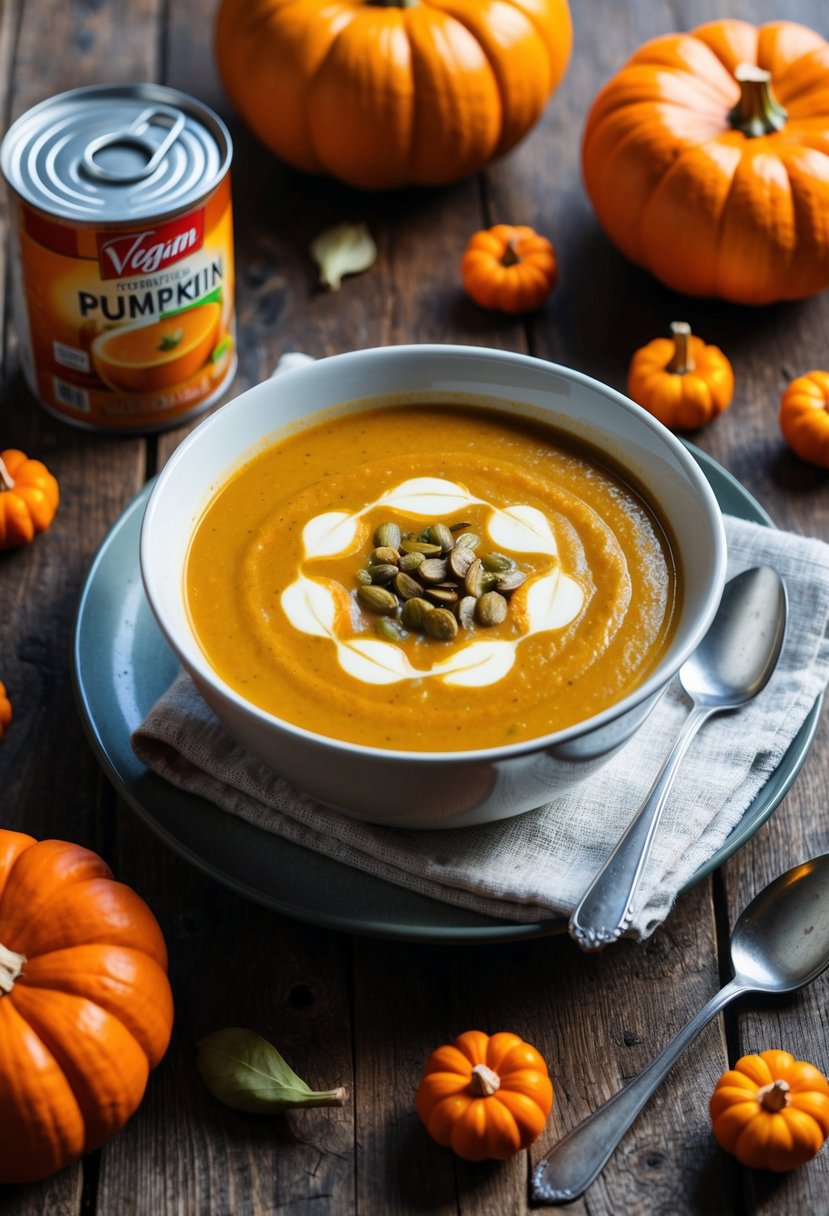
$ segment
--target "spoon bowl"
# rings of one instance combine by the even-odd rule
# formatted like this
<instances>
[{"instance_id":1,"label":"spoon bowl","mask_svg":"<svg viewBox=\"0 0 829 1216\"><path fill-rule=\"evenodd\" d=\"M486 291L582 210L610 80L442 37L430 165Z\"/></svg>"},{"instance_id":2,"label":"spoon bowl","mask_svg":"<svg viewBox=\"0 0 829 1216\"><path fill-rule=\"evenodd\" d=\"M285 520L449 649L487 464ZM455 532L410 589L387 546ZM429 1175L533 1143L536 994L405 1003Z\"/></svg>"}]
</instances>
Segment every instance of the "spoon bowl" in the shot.
<instances>
[{"instance_id":1,"label":"spoon bowl","mask_svg":"<svg viewBox=\"0 0 829 1216\"><path fill-rule=\"evenodd\" d=\"M740 916L734 928L731 946L731 957L736 981L753 990L780 994L794 991L816 978L829 964L829 854L825 854L782 875L759 893Z\"/></svg>"},{"instance_id":2,"label":"spoon bowl","mask_svg":"<svg viewBox=\"0 0 829 1216\"><path fill-rule=\"evenodd\" d=\"M697 704L720 710L738 708L752 699L764 688L778 661L784 640L788 608L786 587L777 572L769 567L755 567L726 582L719 608L712 624L699 646L680 668L679 679L688 696Z\"/></svg>"}]
</instances>

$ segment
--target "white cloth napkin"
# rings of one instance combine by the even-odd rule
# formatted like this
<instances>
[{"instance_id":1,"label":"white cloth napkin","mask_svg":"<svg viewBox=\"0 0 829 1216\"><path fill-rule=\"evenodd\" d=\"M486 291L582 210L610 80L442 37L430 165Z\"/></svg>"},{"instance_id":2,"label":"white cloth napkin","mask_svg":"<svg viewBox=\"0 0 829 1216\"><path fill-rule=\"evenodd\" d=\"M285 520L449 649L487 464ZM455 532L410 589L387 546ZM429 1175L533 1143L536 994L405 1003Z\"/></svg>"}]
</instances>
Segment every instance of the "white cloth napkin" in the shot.
<instances>
[{"instance_id":1,"label":"white cloth napkin","mask_svg":"<svg viewBox=\"0 0 829 1216\"><path fill-rule=\"evenodd\" d=\"M362 823L324 807L280 778L239 747L206 706L188 677L182 674L159 700L132 739L136 753L146 766L175 784L264 829L391 882L475 911L520 922L568 916L646 795L688 712L687 699L676 681L635 738L597 774L570 795L521 816L477 828L411 831ZM767 688L744 710L716 717L707 723L687 754L662 819L641 884L630 933L645 938L666 917L678 892L719 848L781 760L829 678L829 545L727 516L729 577L754 565L771 565L786 579L790 603L789 627L781 660Z\"/></svg>"}]
</instances>

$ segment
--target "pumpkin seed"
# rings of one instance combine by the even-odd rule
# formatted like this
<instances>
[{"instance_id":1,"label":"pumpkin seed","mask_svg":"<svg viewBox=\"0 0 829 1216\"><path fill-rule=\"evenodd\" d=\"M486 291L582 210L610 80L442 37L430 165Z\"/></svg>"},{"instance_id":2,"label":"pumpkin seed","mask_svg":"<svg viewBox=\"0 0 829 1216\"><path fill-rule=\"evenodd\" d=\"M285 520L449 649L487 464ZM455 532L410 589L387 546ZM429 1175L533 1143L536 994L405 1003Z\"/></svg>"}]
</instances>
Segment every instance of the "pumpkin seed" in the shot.
<instances>
[{"instance_id":1,"label":"pumpkin seed","mask_svg":"<svg viewBox=\"0 0 829 1216\"><path fill-rule=\"evenodd\" d=\"M491 552L484 555L481 559L483 567L486 571L501 574L508 572L513 568L515 563L507 556L497 552Z\"/></svg>"},{"instance_id":2,"label":"pumpkin seed","mask_svg":"<svg viewBox=\"0 0 829 1216\"><path fill-rule=\"evenodd\" d=\"M400 556L396 548L392 548L388 546L382 546L374 549L369 558L369 565L388 564L399 565Z\"/></svg>"},{"instance_id":3,"label":"pumpkin seed","mask_svg":"<svg viewBox=\"0 0 829 1216\"><path fill-rule=\"evenodd\" d=\"M474 550L481 544L481 538L477 534L471 532L463 534L456 539L456 547L467 547Z\"/></svg>"},{"instance_id":4,"label":"pumpkin seed","mask_svg":"<svg viewBox=\"0 0 829 1216\"><path fill-rule=\"evenodd\" d=\"M512 592L522 585L528 579L528 573L516 568L498 577L497 584L497 590L503 594Z\"/></svg>"},{"instance_id":5,"label":"pumpkin seed","mask_svg":"<svg viewBox=\"0 0 829 1216\"><path fill-rule=\"evenodd\" d=\"M469 629L473 628L475 618L476 608L478 601L472 596L465 596L459 600L455 610L457 618L461 627L465 629Z\"/></svg>"},{"instance_id":6,"label":"pumpkin seed","mask_svg":"<svg viewBox=\"0 0 829 1216\"><path fill-rule=\"evenodd\" d=\"M458 635L458 624L453 614L445 608L433 608L424 615L423 627L427 635L438 640L451 641Z\"/></svg>"},{"instance_id":7,"label":"pumpkin seed","mask_svg":"<svg viewBox=\"0 0 829 1216\"><path fill-rule=\"evenodd\" d=\"M441 551L439 545L434 544L416 539L403 539L398 547L405 553L420 553L426 556L438 557Z\"/></svg>"},{"instance_id":8,"label":"pumpkin seed","mask_svg":"<svg viewBox=\"0 0 829 1216\"><path fill-rule=\"evenodd\" d=\"M357 593L359 601L372 611L387 614L395 612L398 607L397 597L383 587L371 585L372 586L360 586Z\"/></svg>"},{"instance_id":9,"label":"pumpkin seed","mask_svg":"<svg viewBox=\"0 0 829 1216\"><path fill-rule=\"evenodd\" d=\"M477 609L476 613L478 621L483 625L488 627L502 623L506 619L508 612L508 604L505 598L497 592L489 591L482 595L477 602Z\"/></svg>"},{"instance_id":10,"label":"pumpkin seed","mask_svg":"<svg viewBox=\"0 0 829 1216\"><path fill-rule=\"evenodd\" d=\"M417 577L424 583L436 584L445 580L447 576L448 566L446 560L435 558L427 558L420 566L417 571Z\"/></svg>"},{"instance_id":11,"label":"pumpkin seed","mask_svg":"<svg viewBox=\"0 0 829 1216\"><path fill-rule=\"evenodd\" d=\"M453 605L458 602L459 597L458 592L453 588L442 586L430 587L426 589L425 594L426 598L436 604L441 605Z\"/></svg>"},{"instance_id":12,"label":"pumpkin seed","mask_svg":"<svg viewBox=\"0 0 829 1216\"><path fill-rule=\"evenodd\" d=\"M378 564L369 566L368 570L373 584L388 584L398 573L398 569L396 565L390 564Z\"/></svg>"},{"instance_id":13,"label":"pumpkin seed","mask_svg":"<svg viewBox=\"0 0 829 1216\"><path fill-rule=\"evenodd\" d=\"M427 541L439 545L442 553L447 553L454 549L455 541L451 531L444 523L434 523L428 528L426 534Z\"/></svg>"},{"instance_id":14,"label":"pumpkin seed","mask_svg":"<svg viewBox=\"0 0 829 1216\"><path fill-rule=\"evenodd\" d=\"M400 559L399 564L399 568L403 571L409 572L417 569L422 564L425 559L425 555L420 552L414 552L410 553L406 553Z\"/></svg>"},{"instance_id":15,"label":"pumpkin seed","mask_svg":"<svg viewBox=\"0 0 829 1216\"><path fill-rule=\"evenodd\" d=\"M482 594L497 588L499 583L500 575L490 572L482 570L481 587Z\"/></svg>"},{"instance_id":16,"label":"pumpkin seed","mask_svg":"<svg viewBox=\"0 0 829 1216\"><path fill-rule=\"evenodd\" d=\"M375 547L388 547L396 550L400 548L401 536L400 529L397 524L390 522L384 522L379 525L374 532L373 543Z\"/></svg>"},{"instance_id":17,"label":"pumpkin seed","mask_svg":"<svg viewBox=\"0 0 829 1216\"><path fill-rule=\"evenodd\" d=\"M418 630L423 629L423 621L426 613L432 611L433 605L423 598L412 598L404 603L401 614L401 622L407 629Z\"/></svg>"},{"instance_id":18,"label":"pumpkin seed","mask_svg":"<svg viewBox=\"0 0 829 1216\"><path fill-rule=\"evenodd\" d=\"M371 573L366 569L361 569L356 572L356 579L362 584L367 585L371 583L372 581Z\"/></svg>"},{"instance_id":19,"label":"pumpkin seed","mask_svg":"<svg viewBox=\"0 0 829 1216\"><path fill-rule=\"evenodd\" d=\"M383 616L378 619L375 626L376 632L382 639L394 642L398 642L404 640L408 635L399 623L391 617Z\"/></svg>"},{"instance_id":20,"label":"pumpkin seed","mask_svg":"<svg viewBox=\"0 0 829 1216\"><path fill-rule=\"evenodd\" d=\"M395 589L400 597L404 600L420 597L423 593L423 589L420 583L415 579L405 572L397 572L394 582Z\"/></svg>"},{"instance_id":21,"label":"pumpkin seed","mask_svg":"<svg viewBox=\"0 0 829 1216\"><path fill-rule=\"evenodd\" d=\"M451 552L448 559L449 568L458 579L463 580L469 568L476 559L472 548L468 546L462 546L458 545Z\"/></svg>"},{"instance_id":22,"label":"pumpkin seed","mask_svg":"<svg viewBox=\"0 0 829 1216\"><path fill-rule=\"evenodd\" d=\"M462 521L449 525L449 531L454 534L472 525L467 521Z\"/></svg>"},{"instance_id":23,"label":"pumpkin seed","mask_svg":"<svg viewBox=\"0 0 829 1216\"><path fill-rule=\"evenodd\" d=\"M479 598L483 592L483 571L480 559L475 559L468 569L464 579L464 584L468 595Z\"/></svg>"}]
</instances>

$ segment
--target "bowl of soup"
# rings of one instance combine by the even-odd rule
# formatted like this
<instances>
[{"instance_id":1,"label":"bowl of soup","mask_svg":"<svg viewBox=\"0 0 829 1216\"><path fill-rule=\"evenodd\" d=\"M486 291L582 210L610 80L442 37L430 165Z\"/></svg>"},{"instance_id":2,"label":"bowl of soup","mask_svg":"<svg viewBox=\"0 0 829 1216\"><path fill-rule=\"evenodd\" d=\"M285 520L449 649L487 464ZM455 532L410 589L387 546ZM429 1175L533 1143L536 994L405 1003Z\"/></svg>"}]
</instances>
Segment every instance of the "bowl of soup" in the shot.
<instances>
[{"instance_id":1,"label":"bowl of soup","mask_svg":"<svg viewBox=\"0 0 829 1216\"><path fill-rule=\"evenodd\" d=\"M657 700L710 625L722 592L726 555L722 518L708 482L684 446L644 410L617 392L575 371L526 356L481 348L423 345L367 350L326 358L280 374L237 397L200 424L174 452L152 491L141 529L141 571L149 603L167 640L206 701L238 742L274 771L333 809L377 823L416 828L467 826L519 814L563 795L598 769L644 725Z\"/></svg>"}]
</instances>

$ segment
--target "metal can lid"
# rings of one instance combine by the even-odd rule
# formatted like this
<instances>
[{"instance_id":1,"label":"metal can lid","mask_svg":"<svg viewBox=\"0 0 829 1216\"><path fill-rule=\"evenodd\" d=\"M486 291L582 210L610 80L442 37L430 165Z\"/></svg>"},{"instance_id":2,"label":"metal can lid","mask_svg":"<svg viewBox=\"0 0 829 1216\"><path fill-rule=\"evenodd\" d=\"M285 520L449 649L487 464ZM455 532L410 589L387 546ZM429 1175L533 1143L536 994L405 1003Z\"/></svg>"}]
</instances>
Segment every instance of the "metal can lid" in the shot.
<instances>
[{"instance_id":1,"label":"metal can lid","mask_svg":"<svg viewBox=\"0 0 829 1216\"><path fill-rule=\"evenodd\" d=\"M178 90L148 83L124 86L116 85L93 86L66 91L31 108L10 127L0 146L0 167L9 184L23 199L51 215L83 222L116 223L175 214L195 204L222 180L231 160L232 144L226 125L206 106Z\"/></svg>"}]
</instances>

